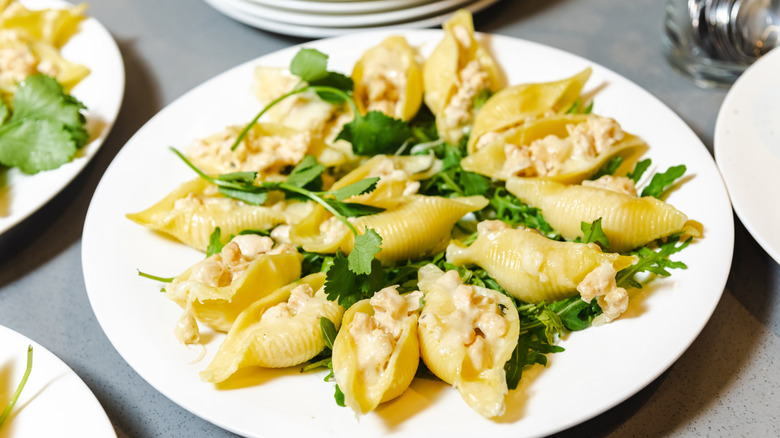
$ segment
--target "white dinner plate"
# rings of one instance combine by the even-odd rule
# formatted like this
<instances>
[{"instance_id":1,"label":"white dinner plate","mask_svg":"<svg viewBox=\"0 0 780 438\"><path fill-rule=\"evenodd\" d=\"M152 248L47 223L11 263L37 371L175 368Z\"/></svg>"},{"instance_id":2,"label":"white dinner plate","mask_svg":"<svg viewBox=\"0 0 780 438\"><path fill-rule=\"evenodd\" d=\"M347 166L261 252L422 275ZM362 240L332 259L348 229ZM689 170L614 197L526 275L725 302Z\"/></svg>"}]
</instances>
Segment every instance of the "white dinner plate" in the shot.
<instances>
[{"instance_id":1,"label":"white dinner plate","mask_svg":"<svg viewBox=\"0 0 780 438\"><path fill-rule=\"evenodd\" d=\"M206 353L204 359L193 363L201 351L180 346L172 333L181 309L159 292L161 284L137 276L137 270L161 276L176 276L204 255L127 220L124 214L149 208L181 183L196 176L167 148L184 148L194 140L222 130L226 125L245 124L260 108L250 91L256 65L286 66L300 47L291 47L238 66L202 84L161 111L131 138L108 168L95 193L86 218L82 246L82 261L88 296L99 323L118 352L144 379L180 406L224 428L246 436L384 436L521 437L545 435L576 425L609 409L634 394L664 372L689 346L709 319L725 287L733 250L733 218L726 191L711 155L687 125L657 99L633 83L611 71L582 58L546 46L499 35L478 36L496 57L511 83L559 80L590 66L594 70L586 90L597 90L594 112L616 118L627 131L643 137L651 147L648 154L659 171L683 163L689 167L684 184L670 194L667 200L704 226L704 236L672 258L686 262L688 270L675 270L672 278L653 281L631 303L626 314L613 323L568 335L561 344L567 351L549 356L549 368L536 367L526 374L519 388L507 396L507 415L497 420L486 420L467 407L456 390L440 382L418 378L401 397L358 419L349 409L337 407L333 399L334 385L323 381L325 371L301 374L298 366L287 370L268 370L234 379L224 389L199 381L199 374L214 356L223 336L204 329ZM375 32L306 43L330 56L330 69L347 73L366 49L379 43L391 33ZM404 31L408 41L426 56L444 35L440 30Z\"/></svg>"},{"instance_id":2,"label":"white dinner plate","mask_svg":"<svg viewBox=\"0 0 780 438\"><path fill-rule=\"evenodd\" d=\"M27 175L15 168L7 169L0 169L0 234L10 229L43 206L63 189L80 173L102 145L118 115L124 93L125 79L123 63L120 52L109 32L95 18L87 18L80 23L78 32L72 37L62 49L62 55L67 59L87 66L91 72L84 80L72 89L71 94L86 105L87 128L90 133L90 142L79 151L73 160L54 170L46 171L33 175ZM21 2L28 7L35 9L46 7L61 7L66 3L59 1L35 1L28 0Z\"/></svg>"},{"instance_id":3,"label":"white dinner plate","mask_svg":"<svg viewBox=\"0 0 780 438\"><path fill-rule=\"evenodd\" d=\"M440 1L438 0L380 0L364 1L358 0L346 2L328 2L305 0L287 0L283 1L273 0L246 0L249 2L276 9L306 13L333 14L339 14L346 15L385 11L400 9Z\"/></svg>"},{"instance_id":4,"label":"white dinner plate","mask_svg":"<svg viewBox=\"0 0 780 438\"><path fill-rule=\"evenodd\" d=\"M328 15L316 12L301 12L287 11L254 3L248 0L219 0L246 14L280 22L292 25L343 28L358 27L364 28L394 24L426 18L466 6L476 0L441 0L411 7L381 12L372 12L361 14Z\"/></svg>"},{"instance_id":5,"label":"white dinner plate","mask_svg":"<svg viewBox=\"0 0 780 438\"><path fill-rule=\"evenodd\" d=\"M26 370L28 345L33 345L33 363L30 375L11 413L0 428L0 438L25 437L115 437L116 435L112 425L101 405L87 386L66 364L45 348L22 335L4 326L0 326L0 413L5 408Z\"/></svg>"},{"instance_id":6,"label":"white dinner plate","mask_svg":"<svg viewBox=\"0 0 780 438\"><path fill-rule=\"evenodd\" d=\"M716 160L727 186L733 207L744 226L771 257L780 264L780 83L777 76L780 71L780 50L772 50L745 71L728 92L717 117L714 139L714 151Z\"/></svg>"},{"instance_id":7,"label":"white dinner plate","mask_svg":"<svg viewBox=\"0 0 780 438\"><path fill-rule=\"evenodd\" d=\"M269 19L256 14L248 14L223 0L203 0L223 14L235 20L260 29L282 34L307 38L314 38L331 37L353 33L360 33L368 31L402 30L407 29L439 26L450 16L454 9L428 17L386 25L367 27L340 27L306 26L296 25ZM477 0L461 8L474 13L480 11L500 0Z\"/></svg>"}]
</instances>

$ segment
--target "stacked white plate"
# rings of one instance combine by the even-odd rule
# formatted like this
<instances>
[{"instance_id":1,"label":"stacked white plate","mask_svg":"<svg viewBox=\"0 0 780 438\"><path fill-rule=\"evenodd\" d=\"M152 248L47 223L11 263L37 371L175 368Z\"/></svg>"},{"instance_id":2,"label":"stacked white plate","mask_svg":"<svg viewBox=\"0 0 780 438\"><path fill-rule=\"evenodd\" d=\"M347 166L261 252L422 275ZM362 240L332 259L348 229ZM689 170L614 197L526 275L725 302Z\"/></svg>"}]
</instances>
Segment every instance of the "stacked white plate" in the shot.
<instances>
[{"instance_id":1,"label":"stacked white plate","mask_svg":"<svg viewBox=\"0 0 780 438\"><path fill-rule=\"evenodd\" d=\"M258 28L278 33L302 37L315 38L328 37L370 30L384 30L433 27L441 25L451 13L459 9L465 9L475 13L500 0L204 0L209 4L222 13L236 20Z\"/></svg>"}]
</instances>

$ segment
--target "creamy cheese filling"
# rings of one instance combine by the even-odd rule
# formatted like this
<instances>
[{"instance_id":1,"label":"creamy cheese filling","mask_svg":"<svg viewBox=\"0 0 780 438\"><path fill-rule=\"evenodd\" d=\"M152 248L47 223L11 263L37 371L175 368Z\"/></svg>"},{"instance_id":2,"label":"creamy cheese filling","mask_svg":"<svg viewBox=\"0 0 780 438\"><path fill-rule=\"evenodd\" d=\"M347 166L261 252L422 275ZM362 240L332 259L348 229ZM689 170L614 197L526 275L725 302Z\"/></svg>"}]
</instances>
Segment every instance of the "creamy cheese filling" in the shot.
<instances>
[{"instance_id":1,"label":"creamy cheese filling","mask_svg":"<svg viewBox=\"0 0 780 438\"><path fill-rule=\"evenodd\" d=\"M348 332L355 343L358 368L363 378L367 382L377 381L385 370L406 325L409 318L419 310L423 293L416 291L402 296L396 291L397 286L390 286L379 291L368 301L374 311L374 316L358 312L349 327Z\"/></svg>"},{"instance_id":2,"label":"creamy cheese filling","mask_svg":"<svg viewBox=\"0 0 780 438\"><path fill-rule=\"evenodd\" d=\"M595 297L603 312L594 322L595 326L601 323L608 323L620 316L628 308L629 297L627 291L623 288L617 286L615 278L616 272L611 262L605 261L586 276L576 288L584 301L589 302Z\"/></svg>"},{"instance_id":3,"label":"creamy cheese filling","mask_svg":"<svg viewBox=\"0 0 780 438\"><path fill-rule=\"evenodd\" d=\"M586 180L581 183L582 186L598 188L626 194L633 197L638 197L638 193L635 185L632 179L624 176L604 175L595 180Z\"/></svg>"}]
</instances>

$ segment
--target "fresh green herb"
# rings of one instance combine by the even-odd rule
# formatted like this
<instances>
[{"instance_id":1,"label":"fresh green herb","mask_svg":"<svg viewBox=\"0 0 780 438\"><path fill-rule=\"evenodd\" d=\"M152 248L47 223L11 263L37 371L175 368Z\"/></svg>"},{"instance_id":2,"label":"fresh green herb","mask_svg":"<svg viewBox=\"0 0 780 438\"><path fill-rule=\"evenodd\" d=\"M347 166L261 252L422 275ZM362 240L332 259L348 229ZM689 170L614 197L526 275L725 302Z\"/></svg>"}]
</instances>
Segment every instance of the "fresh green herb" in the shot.
<instances>
[{"instance_id":1,"label":"fresh green herb","mask_svg":"<svg viewBox=\"0 0 780 438\"><path fill-rule=\"evenodd\" d=\"M556 240L561 240L560 235L547 223L539 209L529 206L510 193L502 186L495 186L488 192L490 205L494 213L495 218L501 220L509 225L516 226L520 225L538 230L549 238ZM485 214L481 212L478 217L484 218Z\"/></svg>"},{"instance_id":2,"label":"fresh green herb","mask_svg":"<svg viewBox=\"0 0 780 438\"><path fill-rule=\"evenodd\" d=\"M624 161L623 157L619 156L614 156L603 166L593 175L588 179L592 180L596 180L603 176L608 175L614 175L617 170Z\"/></svg>"},{"instance_id":3,"label":"fresh green herb","mask_svg":"<svg viewBox=\"0 0 780 438\"><path fill-rule=\"evenodd\" d=\"M0 416L0 427L9 415L14 406L18 399L27 381L32 369L33 361L33 348L29 344L27 354L27 363L25 372L21 380L8 404Z\"/></svg>"},{"instance_id":4,"label":"fresh green herb","mask_svg":"<svg viewBox=\"0 0 780 438\"><path fill-rule=\"evenodd\" d=\"M322 333L322 336L328 349L333 350L333 344L338 333L334 323L327 318L321 316L320 321L320 325Z\"/></svg>"},{"instance_id":5,"label":"fresh green herb","mask_svg":"<svg viewBox=\"0 0 780 438\"><path fill-rule=\"evenodd\" d=\"M384 287L384 274L380 262L371 255L370 262L371 270L367 273L359 274L350 269L348 258L339 250L334 257L332 265L328 269L324 290L329 300L338 302L343 308L348 308L360 300L369 298L377 291ZM364 261L369 258L367 254L361 254L357 256ZM349 254L358 253L357 248Z\"/></svg>"},{"instance_id":6,"label":"fresh green herb","mask_svg":"<svg viewBox=\"0 0 780 438\"><path fill-rule=\"evenodd\" d=\"M482 108L482 107L489 99L493 95L492 91L488 88L484 88L476 94L473 99L472 104L474 110L476 111Z\"/></svg>"},{"instance_id":7,"label":"fresh green herb","mask_svg":"<svg viewBox=\"0 0 780 438\"><path fill-rule=\"evenodd\" d=\"M663 277L667 277L671 275L667 269L687 269L687 266L682 262L669 260L671 255L679 252L689 245L692 240L691 236L681 243L679 240L679 235L668 236L666 241L660 240L656 242L659 248L656 252L652 249L648 245L630 253L639 257L639 261L635 264L628 267L618 272L616 276L617 285L625 288L629 287L642 288L642 284L636 279L637 274L648 272L655 275Z\"/></svg>"},{"instance_id":8,"label":"fresh green herb","mask_svg":"<svg viewBox=\"0 0 780 438\"><path fill-rule=\"evenodd\" d=\"M586 243L596 243L605 251L609 251L609 242L607 237L603 231L601 223L603 218L600 218L591 223L581 222L581 229L584 237L576 239L577 242Z\"/></svg>"},{"instance_id":9,"label":"fresh green herb","mask_svg":"<svg viewBox=\"0 0 780 438\"><path fill-rule=\"evenodd\" d=\"M656 173L652 178L649 184L642 191L641 196L652 196L660 199L667 189L672 184L686 172L686 165L679 165L668 168L666 172L660 173Z\"/></svg>"},{"instance_id":10,"label":"fresh green herb","mask_svg":"<svg viewBox=\"0 0 780 438\"><path fill-rule=\"evenodd\" d=\"M336 138L345 140L351 143L353 151L356 155L366 155L391 154L413 137L412 131L408 123L402 120L393 118L379 111L370 111L364 116L358 112L354 112L355 116L352 121L346 124Z\"/></svg>"},{"instance_id":11,"label":"fresh green herb","mask_svg":"<svg viewBox=\"0 0 780 438\"><path fill-rule=\"evenodd\" d=\"M565 112L567 114L591 114L593 107L593 101L590 101L587 106L588 107L583 108L583 102L582 98L577 98L572 104Z\"/></svg>"},{"instance_id":12,"label":"fresh green herb","mask_svg":"<svg viewBox=\"0 0 780 438\"><path fill-rule=\"evenodd\" d=\"M638 183L644 173L649 167L651 164L651 159L645 159L637 162L633 171L627 173L627 177L631 179L635 184L639 184Z\"/></svg>"},{"instance_id":13,"label":"fresh green herb","mask_svg":"<svg viewBox=\"0 0 780 438\"><path fill-rule=\"evenodd\" d=\"M220 253L224 246L221 241L221 231L220 227L216 227L209 237L209 243L207 247L207 257Z\"/></svg>"},{"instance_id":14,"label":"fresh green herb","mask_svg":"<svg viewBox=\"0 0 780 438\"><path fill-rule=\"evenodd\" d=\"M139 276L156 281L167 283L171 283L174 279L176 277L164 277L156 276L151 274L145 273L139 270L138 272Z\"/></svg>"},{"instance_id":15,"label":"fresh green herb","mask_svg":"<svg viewBox=\"0 0 780 438\"><path fill-rule=\"evenodd\" d=\"M65 92L61 85L53 78L43 75L33 75L26 78L19 86L12 100L13 112L0 100L0 164L11 167L17 167L25 173L33 174L46 170L56 169L73 158L77 150L85 145L88 139L88 134L85 127L86 120L82 112L86 107L76 99Z\"/></svg>"},{"instance_id":16,"label":"fresh green herb","mask_svg":"<svg viewBox=\"0 0 780 438\"><path fill-rule=\"evenodd\" d=\"M335 391L334 398L338 406L342 407L346 407L345 400L345 396L344 394L339 387L337 383L335 386Z\"/></svg>"},{"instance_id":17,"label":"fresh green herb","mask_svg":"<svg viewBox=\"0 0 780 438\"><path fill-rule=\"evenodd\" d=\"M301 271L301 278L311 274L321 272L326 272L329 267L332 263L333 256L331 255L309 252L298 249L303 255L303 259Z\"/></svg>"},{"instance_id":18,"label":"fresh green herb","mask_svg":"<svg viewBox=\"0 0 780 438\"><path fill-rule=\"evenodd\" d=\"M382 239L375 230L366 228L363 234L356 236L352 250L347 258L349 270L358 275L370 274L372 270L372 264L375 255L381 251L381 247Z\"/></svg>"}]
</instances>

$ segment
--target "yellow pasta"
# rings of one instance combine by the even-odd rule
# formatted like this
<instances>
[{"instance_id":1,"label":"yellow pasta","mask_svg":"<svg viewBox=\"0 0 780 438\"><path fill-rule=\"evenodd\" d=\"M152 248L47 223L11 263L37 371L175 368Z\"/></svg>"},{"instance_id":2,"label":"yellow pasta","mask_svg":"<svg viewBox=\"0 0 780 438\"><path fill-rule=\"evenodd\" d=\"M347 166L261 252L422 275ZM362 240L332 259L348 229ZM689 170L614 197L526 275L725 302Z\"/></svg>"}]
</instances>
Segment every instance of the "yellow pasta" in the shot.
<instances>
[{"instance_id":1,"label":"yellow pasta","mask_svg":"<svg viewBox=\"0 0 780 438\"><path fill-rule=\"evenodd\" d=\"M216 383L224 381L239 369L254 366L269 368L277 368L293 366L311 359L326 347L320 327L320 318L327 318L338 328L340 324L343 310L337 303L327 300L322 289L325 279L325 273L317 273L309 276L281 288L264 298L254 303L239 315L220 347L214 359L201 374L202 381Z\"/></svg>"},{"instance_id":2,"label":"yellow pasta","mask_svg":"<svg viewBox=\"0 0 780 438\"><path fill-rule=\"evenodd\" d=\"M463 284L456 270L444 272L433 265L426 265L419 270L419 288L425 295L425 303L419 321L419 333L422 358L429 370L444 381L456 387L467 404L479 414L489 418L503 415L505 408L505 396L508 392L504 365L511 356L517 344L519 332L519 316L515 306L510 298L494 290Z\"/></svg>"}]
</instances>

